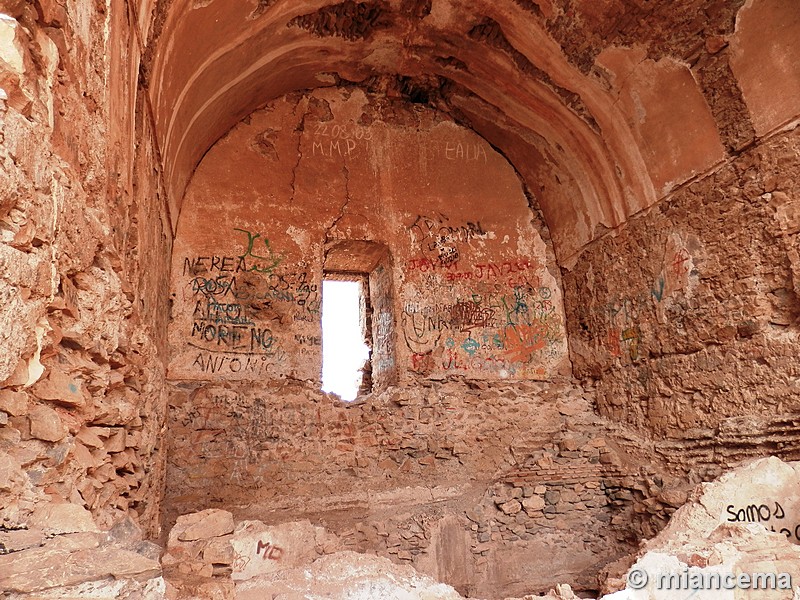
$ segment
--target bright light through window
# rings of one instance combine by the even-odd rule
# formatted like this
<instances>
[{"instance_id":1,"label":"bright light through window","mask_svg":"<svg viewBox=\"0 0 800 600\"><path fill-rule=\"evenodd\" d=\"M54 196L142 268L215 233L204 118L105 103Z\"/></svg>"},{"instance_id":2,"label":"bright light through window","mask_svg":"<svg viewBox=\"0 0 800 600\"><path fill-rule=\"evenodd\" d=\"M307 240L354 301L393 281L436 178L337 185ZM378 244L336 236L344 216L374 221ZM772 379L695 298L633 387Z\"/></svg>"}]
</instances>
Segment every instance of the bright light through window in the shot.
<instances>
[{"instance_id":1,"label":"bright light through window","mask_svg":"<svg viewBox=\"0 0 800 600\"><path fill-rule=\"evenodd\" d=\"M362 370L369 357L369 351L364 339L359 308L361 300L360 283L351 281L323 280L322 319L323 341L323 363L322 386L323 391L338 394L343 400L350 401L355 399L363 378Z\"/></svg>"}]
</instances>

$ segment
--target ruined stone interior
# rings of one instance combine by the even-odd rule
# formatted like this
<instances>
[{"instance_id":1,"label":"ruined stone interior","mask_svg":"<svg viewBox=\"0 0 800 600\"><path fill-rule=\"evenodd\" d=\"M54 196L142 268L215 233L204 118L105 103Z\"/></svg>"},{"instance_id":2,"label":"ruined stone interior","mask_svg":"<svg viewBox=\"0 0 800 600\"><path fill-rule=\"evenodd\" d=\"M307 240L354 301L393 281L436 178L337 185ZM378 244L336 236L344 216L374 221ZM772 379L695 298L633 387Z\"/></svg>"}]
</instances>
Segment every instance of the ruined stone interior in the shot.
<instances>
[{"instance_id":1,"label":"ruined stone interior","mask_svg":"<svg viewBox=\"0 0 800 600\"><path fill-rule=\"evenodd\" d=\"M57 578L40 570L49 544L100 530L136 531L162 546L179 516L211 508L272 527L310 520L321 556L349 550L409 565L467 596L492 599L543 593L561 582L586 597L599 593L610 568L664 528L694 486L757 456L800 460L800 300L800 4L794 0L0 0L0 563L1 590L20 598L66 597L41 592L130 573L124 554L99 576ZM360 281L363 335L372 352L355 402L321 391L323 334L320 321L323 279ZM187 553L162 563L174 597L261 598L231 584L215 597L202 582L245 578L252 552L270 572L279 570L286 547L256 537L196 569ZM86 551L77 540L57 557Z\"/></svg>"}]
</instances>

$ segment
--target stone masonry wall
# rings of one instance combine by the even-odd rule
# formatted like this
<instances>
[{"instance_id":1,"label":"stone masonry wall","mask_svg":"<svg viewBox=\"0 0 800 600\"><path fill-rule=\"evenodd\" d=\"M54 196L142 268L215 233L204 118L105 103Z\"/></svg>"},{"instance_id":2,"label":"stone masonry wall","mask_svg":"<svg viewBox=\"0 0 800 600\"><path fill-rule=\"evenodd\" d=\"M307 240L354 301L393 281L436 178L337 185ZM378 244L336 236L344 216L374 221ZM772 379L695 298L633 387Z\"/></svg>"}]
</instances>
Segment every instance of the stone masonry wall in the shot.
<instances>
[{"instance_id":1,"label":"stone masonry wall","mask_svg":"<svg viewBox=\"0 0 800 600\"><path fill-rule=\"evenodd\" d=\"M590 396L566 382L466 385L460 382L432 382L420 388L392 388L363 401L348 404L300 383L264 381L248 385L215 384L175 386L170 411L169 482L165 502L167 524L196 507L223 507L242 519L260 519L273 525L307 518L335 533L343 547L411 564L473 596L499 598L545 590L557 578L574 582L580 589L596 589L597 574L606 564L630 552L641 537L658 532L682 498L678 484L646 464L640 440L622 438L618 429L594 415Z\"/></svg>"},{"instance_id":2,"label":"stone masonry wall","mask_svg":"<svg viewBox=\"0 0 800 600\"><path fill-rule=\"evenodd\" d=\"M0 24L0 465L0 530L24 528L40 503L72 503L87 507L102 526L130 514L152 534L156 534L163 477L163 456L159 452L164 413L164 368L160 360L166 316L166 259L170 251L169 224L163 221L163 207L145 101L136 91L139 50L126 3L45 2L4 2Z\"/></svg>"},{"instance_id":3,"label":"stone masonry wall","mask_svg":"<svg viewBox=\"0 0 800 600\"><path fill-rule=\"evenodd\" d=\"M173 254L168 471L165 526L182 514L211 506L231 511L238 517L281 523L307 518L335 533L344 547L410 563L470 594L500 597L546 590L555 571L586 589L596 588L597 575L607 562L627 553L638 536L661 529L672 507L657 500L666 484L655 471L644 469L639 440L626 440L593 415L591 397L565 380L570 369L562 323L560 282L547 230L510 165L479 138L431 109L372 97L359 90L337 89L288 96L247 117L211 150L197 170L184 201ZM320 391L322 270L352 270L370 273L373 373L380 385L351 405Z\"/></svg>"},{"instance_id":4,"label":"stone masonry wall","mask_svg":"<svg viewBox=\"0 0 800 600\"><path fill-rule=\"evenodd\" d=\"M599 412L664 439L658 450L668 459L693 470L699 478L714 475L720 467L750 456L772 453L797 459L800 363L797 359L798 329L799 208L800 130L796 128L762 141L730 160L713 173L685 187L664 202L588 248L572 271L564 275L572 356L577 377L597 383Z\"/></svg>"}]
</instances>

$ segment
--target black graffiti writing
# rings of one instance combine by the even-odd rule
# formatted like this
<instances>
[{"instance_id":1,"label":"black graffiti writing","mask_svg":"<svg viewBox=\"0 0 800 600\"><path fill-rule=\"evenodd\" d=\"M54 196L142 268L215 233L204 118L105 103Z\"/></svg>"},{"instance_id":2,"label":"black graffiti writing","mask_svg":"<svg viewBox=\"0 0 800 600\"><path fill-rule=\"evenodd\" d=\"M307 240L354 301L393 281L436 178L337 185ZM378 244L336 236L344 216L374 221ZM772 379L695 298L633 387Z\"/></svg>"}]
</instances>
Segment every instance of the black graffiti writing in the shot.
<instances>
[{"instance_id":1,"label":"black graffiti writing","mask_svg":"<svg viewBox=\"0 0 800 600\"><path fill-rule=\"evenodd\" d=\"M256 357L252 356L242 356L216 355L200 351L193 361L192 366L198 368L201 372L211 374L218 374L226 373L237 374L262 375L267 373L272 365L278 364L281 360L280 356L269 358L265 356Z\"/></svg>"},{"instance_id":2,"label":"black graffiti writing","mask_svg":"<svg viewBox=\"0 0 800 600\"><path fill-rule=\"evenodd\" d=\"M294 304L308 312L315 314L319 312L321 301L319 294L319 286L309 281L309 274L303 271L295 273L268 273L257 277L244 275L238 276L220 275L213 278L197 276L190 280L189 286L193 295L214 298L215 302L222 303L223 299L232 300L236 303L262 303L262 308L267 308L274 302Z\"/></svg>"},{"instance_id":3,"label":"black graffiti writing","mask_svg":"<svg viewBox=\"0 0 800 600\"><path fill-rule=\"evenodd\" d=\"M270 329L244 325L231 325L207 323L202 321L195 321L192 326L191 337L203 342L228 350L241 352L262 353L272 351L275 340Z\"/></svg>"},{"instance_id":4,"label":"black graffiti writing","mask_svg":"<svg viewBox=\"0 0 800 600\"><path fill-rule=\"evenodd\" d=\"M779 520L785 518L785 511L777 501L773 509L768 504L751 504L745 507L738 508L734 505L729 505L725 508L728 514L728 522L766 522L774 519Z\"/></svg>"},{"instance_id":5,"label":"black graffiti writing","mask_svg":"<svg viewBox=\"0 0 800 600\"><path fill-rule=\"evenodd\" d=\"M247 317L242 306L237 303L221 303L212 298L206 298L208 299L196 301L193 316L195 323L206 323L236 325L254 325L253 321Z\"/></svg>"},{"instance_id":6,"label":"black graffiti writing","mask_svg":"<svg viewBox=\"0 0 800 600\"><path fill-rule=\"evenodd\" d=\"M310 346L322 346L322 340L320 336L316 336L302 335L298 334L294 336L295 340L298 344Z\"/></svg>"},{"instance_id":7,"label":"black graffiti writing","mask_svg":"<svg viewBox=\"0 0 800 600\"><path fill-rule=\"evenodd\" d=\"M450 319L452 326L462 332L469 332L476 328L483 328L492 327L496 325L494 317L496 312L493 308L483 307L478 303L474 302L458 302L451 308L450 315Z\"/></svg>"},{"instance_id":8,"label":"black graffiti writing","mask_svg":"<svg viewBox=\"0 0 800 600\"><path fill-rule=\"evenodd\" d=\"M750 522L759 523L769 527L770 531L780 533L792 542L800 542L800 523L792 525L791 522L787 522L785 511L778 501L758 504L753 503L743 507L738 507L732 504L725 507L728 516L727 521L734 523Z\"/></svg>"},{"instance_id":9,"label":"black graffiti writing","mask_svg":"<svg viewBox=\"0 0 800 600\"><path fill-rule=\"evenodd\" d=\"M440 214L434 217L419 215L409 227L418 243L428 240L434 240L434 244L438 242L443 243L468 242L474 239L484 239L489 235L482 226L480 222L467 222L461 225L450 226L448 217ZM429 245L429 249L433 249L436 245Z\"/></svg>"},{"instance_id":10,"label":"black graffiti writing","mask_svg":"<svg viewBox=\"0 0 800 600\"><path fill-rule=\"evenodd\" d=\"M224 296L229 294L236 286L236 277L220 276L213 278L208 278L197 276L190 281L191 290L193 295L214 296Z\"/></svg>"},{"instance_id":11,"label":"black graffiti writing","mask_svg":"<svg viewBox=\"0 0 800 600\"><path fill-rule=\"evenodd\" d=\"M183 275L197 275L205 273L212 273L215 271L222 273L226 272L231 273L246 271L247 267L246 261L244 256L227 256L209 255L207 256L185 257L183 264Z\"/></svg>"}]
</instances>

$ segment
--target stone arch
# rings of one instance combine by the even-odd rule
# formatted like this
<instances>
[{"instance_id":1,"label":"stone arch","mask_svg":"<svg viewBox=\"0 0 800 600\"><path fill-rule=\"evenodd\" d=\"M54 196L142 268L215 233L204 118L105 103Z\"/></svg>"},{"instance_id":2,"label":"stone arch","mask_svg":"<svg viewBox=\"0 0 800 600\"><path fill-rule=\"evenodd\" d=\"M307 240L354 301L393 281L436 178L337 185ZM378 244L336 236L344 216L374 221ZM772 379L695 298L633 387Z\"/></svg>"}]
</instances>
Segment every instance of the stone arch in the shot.
<instances>
[{"instance_id":1,"label":"stone arch","mask_svg":"<svg viewBox=\"0 0 800 600\"><path fill-rule=\"evenodd\" d=\"M231 6L222 3L179 0L162 4L158 43L147 70L155 120L166 170L168 192L176 216L195 165L216 140L253 109L292 90L336 85L348 81L367 85L377 72L393 82L382 86L386 93L424 98L462 120L502 151L533 186L562 264L569 264L581 247L601 232L618 226L629 216L647 207L676 184L708 168L722 156L713 117L684 65L643 63L636 51L620 49L612 59L599 56L595 67L587 70L553 40L553 26L565 15L547 3L469 3L394 4L387 2L272 2ZM699 124L687 135L683 118L647 120L646 111L664 101L663 89L680 90L671 106ZM659 151L647 152L648 146L664 138L668 132L676 168L663 169Z\"/></svg>"}]
</instances>

